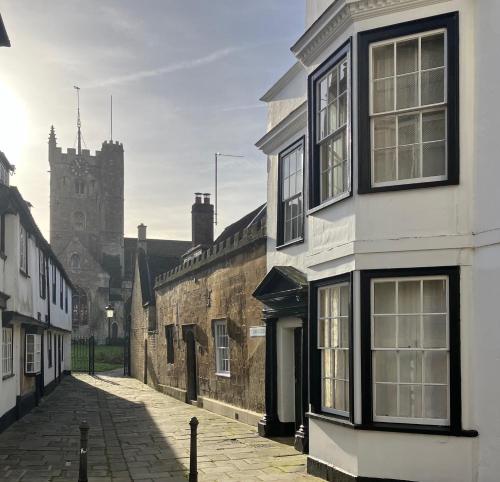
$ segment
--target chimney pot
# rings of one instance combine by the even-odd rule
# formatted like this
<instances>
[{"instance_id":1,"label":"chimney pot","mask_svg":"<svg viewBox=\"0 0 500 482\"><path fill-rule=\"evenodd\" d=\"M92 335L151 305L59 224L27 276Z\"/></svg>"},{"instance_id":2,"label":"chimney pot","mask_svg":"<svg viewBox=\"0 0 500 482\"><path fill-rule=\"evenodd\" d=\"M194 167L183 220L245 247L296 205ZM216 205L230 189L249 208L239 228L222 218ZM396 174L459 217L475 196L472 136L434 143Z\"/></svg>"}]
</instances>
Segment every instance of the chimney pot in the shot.
<instances>
[{"instance_id":1,"label":"chimney pot","mask_svg":"<svg viewBox=\"0 0 500 482\"><path fill-rule=\"evenodd\" d=\"M203 193L204 199L204 204L210 204L210 193Z\"/></svg>"},{"instance_id":2,"label":"chimney pot","mask_svg":"<svg viewBox=\"0 0 500 482\"><path fill-rule=\"evenodd\" d=\"M195 203L201 203L201 199L202 193L198 192L196 192L195 195Z\"/></svg>"},{"instance_id":3,"label":"chimney pot","mask_svg":"<svg viewBox=\"0 0 500 482\"><path fill-rule=\"evenodd\" d=\"M146 235L147 233L147 226L142 223L138 226L138 240L141 241L146 241L147 237Z\"/></svg>"},{"instance_id":4,"label":"chimney pot","mask_svg":"<svg viewBox=\"0 0 500 482\"><path fill-rule=\"evenodd\" d=\"M192 242L193 246L197 246L201 245L207 248L213 244L214 236L214 207L210 202L210 193L195 193L196 197L195 202L192 207ZM203 196L203 203L201 197Z\"/></svg>"}]
</instances>

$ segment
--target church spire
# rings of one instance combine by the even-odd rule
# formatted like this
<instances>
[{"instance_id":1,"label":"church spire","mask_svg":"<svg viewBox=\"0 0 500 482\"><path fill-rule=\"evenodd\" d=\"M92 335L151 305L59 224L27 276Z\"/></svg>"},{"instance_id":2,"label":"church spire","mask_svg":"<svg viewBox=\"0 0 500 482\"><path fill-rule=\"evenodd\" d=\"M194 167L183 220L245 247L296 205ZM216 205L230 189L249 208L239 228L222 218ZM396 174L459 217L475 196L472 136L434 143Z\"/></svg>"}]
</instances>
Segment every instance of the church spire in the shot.
<instances>
[{"instance_id":1,"label":"church spire","mask_svg":"<svg viewBox=\"0 0 500 482\"><path fill-rule=\"evenodd\" d=\"M54 126L52 124L51 126L49 136L49 145L53 145L56 146L57 144L57 140L55 134Z\"/></svg>"}]
</instances>

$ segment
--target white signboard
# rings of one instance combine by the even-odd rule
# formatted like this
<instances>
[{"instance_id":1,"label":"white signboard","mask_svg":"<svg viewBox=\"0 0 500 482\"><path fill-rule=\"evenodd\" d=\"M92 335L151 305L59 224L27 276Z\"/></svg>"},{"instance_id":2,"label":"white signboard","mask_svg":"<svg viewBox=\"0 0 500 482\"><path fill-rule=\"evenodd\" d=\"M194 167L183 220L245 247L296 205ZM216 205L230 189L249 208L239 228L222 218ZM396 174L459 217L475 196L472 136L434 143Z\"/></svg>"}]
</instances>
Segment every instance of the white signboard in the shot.
<instances>
[{"instance_id":1,"label":"white signboard","mask_svg":"<svg viewBox=\"0 0 500 482\"><path fill-rule=\"evenodd\" d=\"M264 326L252 326L254 327L250 327L250 337L265 337L266 333L266 327Z\"/></svg>"}]
</instances>

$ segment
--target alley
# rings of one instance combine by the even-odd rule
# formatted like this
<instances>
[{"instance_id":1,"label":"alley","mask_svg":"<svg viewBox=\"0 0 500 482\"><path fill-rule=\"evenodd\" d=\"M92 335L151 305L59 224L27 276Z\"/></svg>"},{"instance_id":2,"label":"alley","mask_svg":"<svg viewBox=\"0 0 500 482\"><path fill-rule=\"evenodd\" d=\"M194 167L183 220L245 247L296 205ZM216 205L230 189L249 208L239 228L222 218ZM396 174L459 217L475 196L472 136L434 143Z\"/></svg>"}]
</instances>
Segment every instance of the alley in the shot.
<instances>
[{"instance_id":1,"label":"alley","mask_svg":"<svg viewBox=\"0 0 500 482\"><path fill-rule=\"evenodd\" d=\"M78 479L79 422L86 418L90 426L89 481L181 481L186 479L189 462L189 419L195 415L200 422L199 429L198 457L199 480L208 481L240 480L245 481L280 480L319 480L305 474L305 457L287 445L258 437L255 428L180 402L157 392L134 379L111 376L78 375L65 378L60 386L35 409L0 435L0 480L4 482L17 481L74 481Z\"/></svg>"}]
</instances>

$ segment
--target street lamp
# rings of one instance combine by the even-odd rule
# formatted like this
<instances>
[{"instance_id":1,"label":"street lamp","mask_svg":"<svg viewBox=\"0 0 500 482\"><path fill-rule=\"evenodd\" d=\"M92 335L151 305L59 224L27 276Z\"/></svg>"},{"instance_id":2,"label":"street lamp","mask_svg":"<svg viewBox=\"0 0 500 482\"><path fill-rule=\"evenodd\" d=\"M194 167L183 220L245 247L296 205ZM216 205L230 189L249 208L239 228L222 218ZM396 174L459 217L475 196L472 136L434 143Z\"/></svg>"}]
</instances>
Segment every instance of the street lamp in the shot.
<instances>
[{"instance_id":1,"label":"street lamp","mask_svg":"<svg viewBox=\"0 0 500 482\"><path fill-rule=\"evenodd\" d=\"M106 316L108 321L108 340L107 344L110 345L111 343L111 320L113 319L114 315L114 307L112 304L108 304L105 308L106 312Z\"/></svg>"}]
</instances>

